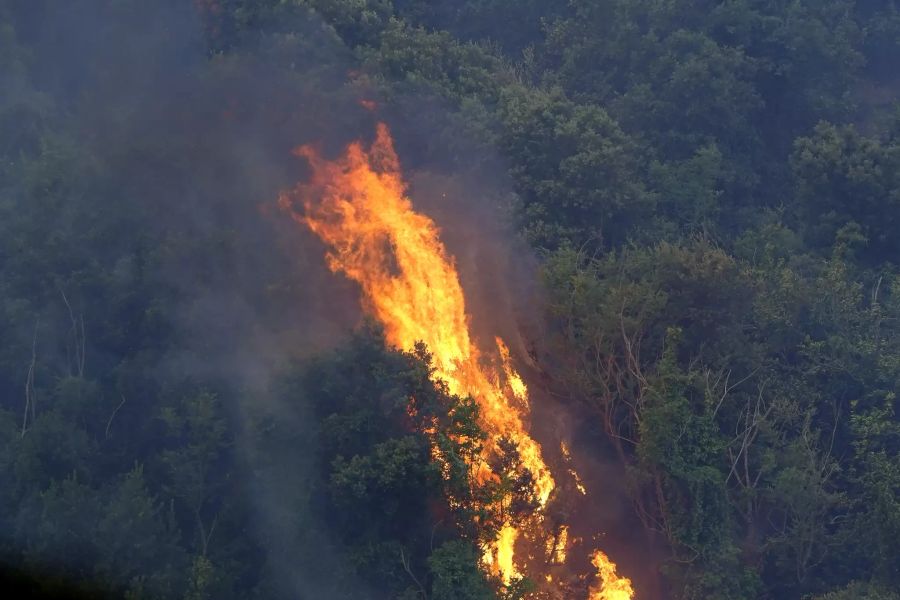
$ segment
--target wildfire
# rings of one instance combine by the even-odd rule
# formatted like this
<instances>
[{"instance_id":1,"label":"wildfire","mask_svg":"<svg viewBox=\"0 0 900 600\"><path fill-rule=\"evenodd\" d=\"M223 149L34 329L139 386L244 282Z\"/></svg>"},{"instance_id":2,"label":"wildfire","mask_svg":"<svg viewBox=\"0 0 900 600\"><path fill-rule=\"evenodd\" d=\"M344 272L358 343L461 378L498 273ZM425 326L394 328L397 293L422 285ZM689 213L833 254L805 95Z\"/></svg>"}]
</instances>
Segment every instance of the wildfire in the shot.
<instances>
[{"instance_id":1,"label":"wildfire","mask_svg":"<svg viewBox=\"0 0 900 600\"><path fill-rule=\"evenodd\" d=\"M511 364L509 349L501 338L495 338L496 354L485 355L471 339L464 295L454 261L439 239L439 229L431 219L413 210L387 126L379 124L373 144L367 151L359 141L349 145L344 155L332 162L323 158L310 145L297 148L294 153L308 161L312 170L310 181L280 195L278 204L296 220L316 233L328 245L327 263L332 272L340 272L360 284L364 309L382 323L388 343L407 350L422 340L432 354L435 376L444 381L452 394L474 397L479 406L479 425L489 434L483 450L482 464L470 466L479 482L497 478L488 465L491 457L498 455L500 439L514 441L523 467L530 472L538 509L532 519L539 524L543 519L543 511L556 485L538 444L527 432L528 403L527 386ZM484 564L506 582L520 575L516 559L516 542L523 531L508 521L484 556ZM302 202L303 212L296 210L295 201ZM617 600L629 596L608 596Z\"/></svg>"},{"instance_id":2,"label":"wildfire","mask_svg":"<svg viewBox=\"0 0 900 600\"><path fill-rule=\"evenodd\" d=\"M598 581L590 588L588 600L630 600L634 594L630 579L618 577L616 573L616 565L602 551L596 550L592 558L592 563L598 570Z\"/></svg>"},{"instance_id":3,"label":"wildfire","mask_svg":"<svg viewBox=\"0 0 900 600\"><path fill-rule=\"evenodd\" d=\"M569 527L565 525L561 527L557 536L549 538L547 548L552 559L552 562L559 564L565 563L567 555L569 542L568 537Z\"/></svg>"},{"instance_id":4,"label":"wildfire","mask_svg":"<svg viewBox=\"0 0 900 600\"><path fill-rule=\"evenodd\" d=\"M583 495L587 495L586 489L580 477L575 469L569 466L568 471L575 483L576 489ZM567 465L571 465L571 456L567 445L564 441L560 441L560 447L561 453Z\"/></svg>"}]
</instances>

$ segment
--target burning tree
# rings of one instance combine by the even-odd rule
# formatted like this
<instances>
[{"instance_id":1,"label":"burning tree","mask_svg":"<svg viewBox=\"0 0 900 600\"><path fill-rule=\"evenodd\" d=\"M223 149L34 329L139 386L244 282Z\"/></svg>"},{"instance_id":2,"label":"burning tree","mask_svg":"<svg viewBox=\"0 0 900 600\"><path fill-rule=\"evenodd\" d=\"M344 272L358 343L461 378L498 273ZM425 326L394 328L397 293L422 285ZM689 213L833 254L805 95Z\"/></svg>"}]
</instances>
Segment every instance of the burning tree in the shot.
<instances>
[{"instance_id":1,"label":"burning tree","mask_svg":"<svg viewBox=\"0 0 900 600\"><path fill-rule=\"evenodd\" d=\"M387 343L397 348L429 353L433 378L452 395L473 398L477 406L477 422L487 435L479 440L465 432L442 429L437 422L422 421L419 426L433 439L432 454L447 479L460 477L459 468L445 453L446 440L454 440L470 449L465 460L473 522L486 539L481 564L507 585L526 575L537 578L550 589L552 580L540 572L521 572L526 562L533 571L522 542L543 544L545 539L557 536L545 514L557 484L540 445L528 432L529 403L527 386L513 366L507 345L496 337L496 348L488 353L476 345L470 332L465 297L453 259L446 251L434 221L413 209L387 127L380 123L373 145L368 149L354 141L337 160L327 161L311 146L298 147L294 154L307 160L312 168L311 179L280 195L279 206L328 244L327 265L361 285L363 308L383 326ZM616 574L614 564L607 561L599 568L597 589L630 589L630 582ZM409 403L409 415L420 414L415 398Z\"/></svg>"}]
</instances>

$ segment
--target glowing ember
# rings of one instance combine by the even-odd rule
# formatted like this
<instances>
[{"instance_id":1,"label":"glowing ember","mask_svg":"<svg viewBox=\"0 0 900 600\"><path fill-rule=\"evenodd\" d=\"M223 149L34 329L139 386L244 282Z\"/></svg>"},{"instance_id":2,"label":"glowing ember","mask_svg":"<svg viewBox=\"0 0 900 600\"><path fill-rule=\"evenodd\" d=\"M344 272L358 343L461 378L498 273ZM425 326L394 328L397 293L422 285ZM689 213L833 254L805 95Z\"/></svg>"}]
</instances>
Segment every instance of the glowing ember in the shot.
<instances>
[{"instance_id":1,"label":"glowing ember","mask_svg":"<svg viewBox=\"0 0 900 600\"><path fill-rule=\"evenodd\" d=\"M541 446L527 433L528 402L527 387L512 365L508 348L501 338L495 338L496 355L486 355L472 342L463 292L453 259L447 254L434 221L413 209L387 127L379 123L375 141L367 151L358 141L349 145L344 155L333 161L324 160L311 146L301 146L294 153L308 160L313 172L310 181L279 197L279 205L297 221L313 230L328 246L327 263L332 272L341 272L361 286L364 309L382 323L388 343L408 351L421 340L432 354L435 376L444 381L452 394L474 397L479 406L479 424L488 434L480 464L469 465L475 479L481 483L500 480L489 465L491 458L499 455L501 439L514 442L523 468L529 470L538 508L531 518L533 523L543 523L543 511L556 485L542 455ZM508 520L501 526L497 540L486 550L482 561L488 569L507 583L517 576L524 558L516 556L516 543L523 531ZM561 562L565 560L566 528L553 555ZM591 596L595 598L625 598L631 596ZM302 202L303 212L296 210L296 201Z\"/></svg>"},{"instance_id":2,"label":"glowing ember","mask_svg":"<svg viewBox=\"0 0 900 600\"><path fill-rule=\"evenodd\" d=\"M571 467L571 456L568 447L564 441L560 441L560 446L561 452L568 466L568 471L574 480L576 488L582 495L587 495L586 489L580 477L573 467Z\"/></svg>"}]
</instances>

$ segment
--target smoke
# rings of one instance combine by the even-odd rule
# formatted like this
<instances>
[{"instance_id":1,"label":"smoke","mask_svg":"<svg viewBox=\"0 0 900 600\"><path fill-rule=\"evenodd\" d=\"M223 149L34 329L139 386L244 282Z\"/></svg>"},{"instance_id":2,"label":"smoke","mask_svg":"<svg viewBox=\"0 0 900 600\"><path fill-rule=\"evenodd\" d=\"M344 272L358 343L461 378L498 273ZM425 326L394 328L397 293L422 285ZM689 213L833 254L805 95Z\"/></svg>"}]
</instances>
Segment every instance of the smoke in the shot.
<instances>
[{"instance_id":1,"label":"smoke","mask_svg":"<svg viewBox=\"0 0 900 600\"><path fill-rule=\"evenodd\" d=\"M129 206L137 217L121 226L134 229L130 243L145 250L154 285L172 300L177 352L167 352L156 369L167 377L212 381L241 393L230 411L238 422L276 416L296 433L293 438L262 449L248 436L241 441L247 491L257 511L259 545L268 550L272 579L285 597L326 597L332 555L314 523L297 523L296 507L302 506L311 430L302 407L282 406L271 388L273 378L289 360L331 347L361 318L352 286L327 272L319 243L265 208L304 172L290 152L295 145L314 141L337 147L363 132L370 119L347 84L347 51L315 18L300 16L290 27L294 34L259 39L253 52L209 57L201 24L191 2L109 1L13 2L0 9L12 15L19 44L29 49L30 86L47 102L51 130L98 172L74 203L40 215L51 231L78 229L86 234L117 207L101 205L111 199ZM86 315L89 364L110 362L93 343L91 326L105 318L92 312L89 291L70 299ZM29 101L36 95L7 87L4 104ZM41 349L65 345L42 331ZM54 560L63 566L72 558L60 555ZM30 347L31 328L22 334ZM118 418L125 425L127 405Z\"/></svg>"},{"instance_id":2,"label":"smoke","mask_svg":"<svg viewBox=\"0 0 900 600\"><path fill-rule=\"evenodd\" d=\"M473 333L481 349L492 349L497 334L510 345L517 367L529 385L531 434L541 444L542 452L557 479L559 494L548 510L549 517L571 526L571 539L580 539L569 552L568 572L554 574L558 578L577 577L594 571L589 558L593 550L600 547L619 565L619 574L631 577L639 597L663 598L657 566L662 562L657 539L637 517L628 490L628 473L597 417L579 397L553 380L551 366L569 358L551 355L564 349L549 342L546 305L539 279L539 261L529 246L515 233L514 214L516 199L505 162L492 148L463 133L471 125L458 122L460 116L444 109L437 101L419 96L399 98L397 113L386 111L415 209L429 215L441 228L441 239L456 263L465 295ZM568 470L575 469L587 490L587 495L577 491ZM559 443L564 440L571 453L571 459L564 458Z\"/></svg>"},{"instance_id":3,"label":"smoke","mask_svg":"<svg viewBox=\"0 0 900 600\"><path fill-rule=\"evenodd\" d=\"M432 218L440 229L440 237L455 262L465 294L472 332L481 348L494 348L494 336L500 336L509 344L514 354L528 366L537 351L536 345L542 336L542 298L537 275L538 263L531 249L516 233L514 212L517 201L505 161L487 142L479 141L490 137L484 123L466 121L465 115L455 112L434 97L421 93L397 97L379 114L390 126L414 208Z\"/></svg>"},{"instance_id":4,"label":"smoke","mask_svg":"<svg viewBox=\"0 0 900 600\"><path fill-rule=\"evenodd\" d=\"M512 231L510 212L514 199L502 160L487 147L458 132L454 115L432 99L410 95L372 113L361 106L350 53L314 15L297 15L284 34L272 34L253 41L254 52L209 56L202 23L190 2L170 0L162 2L80 0L69 2L12 2L20 42L36 50L31 58L32 85L56 105L58 125L85 156L96 157L106 171L103 195L138 207L140 236L165 242L152 250L157 285L175 297L178 352L168 354L158 368L174 377L213 379L242 392L231 410L236 419L249 422L275 416L294 433L288 439L267 440L264 448L247 436L241 446L249 489L258 517L258 536L284 596L328 597L335 558L315 523L299 522L294 507L303 503L309 463L310 425L304 406L283 406L273 388L274 377L292 360L331 348L362 320L356 286L326 269L320 241L271 208L278 193L306 176L305 165L290 153L294 147L312 142L332 156L352 139L372 139L376 118L390 123L414 204L442 227L442 238L459 269L473 328L481 347L492 347L495 334L507 341L531 382L539 440L573 439L572 446L597 447L569 405L540 390L537 360L543 351L542 300L535 276L536 259ZM622 475L595 458L576 455L581 473L604 473L602 481L586 476L586 484L599 489ZM616 522L623 512L620 493L599 494L591 508L609 511L591 521ZM56 228L91 227L90 218L65 211L46 215Z\"/></svg>"},{"instance_id":5,"label":"smoke","mask_svg":"<svg viewBox=\"0 0 900 600\"><path fill-rule=\"evenodd\" d=\"M130 243L145 249L154 285L172 299L175 351L166 351L156 369L164 378L218 382L222 389L240 390L229 409L235 421L249 424L240 442L246 489L257 516L255 536L266 552L274 593L286 597L332 597L334 588L331 574L341 572L325 531L297 508L308 503L313 434L307 405L287 405L275 386L287 363L337 346L362 319L356 285L326 269L322 242L272 208L279 193L307 175L306 166L290 152L299 145L313 143L328 155L337 154L351 139L371 139L376 119L387 118L398 137L415 204L439 222L448 248L457 260L476 332L483 332L486 346L499 333L524 357L525 343L518 333L523 322L537 322L531 311L527 253L515 248L501 206L510 196L496 158L485 148L454 133L448 112L436 102L419 97L404 100L418 108L413 119L396 108L371 112L359 104L361 90L350 53L314 14L297 15L284 34L265 35L252 42L253 51L209 56L202 23L192 3L176 0L149 3L136 0L81 0L70 2L11 2L19 44L33 51L28 64L32 87L46 100L52 128L86 164L84 199L41 216L49 229L89 231L116 208L101 205L113 198L133 209L121 226L135 231ZM90 293L71 290L73 306L86 314L89 365L114 364L93 341L90 327L105 317L92 311ZM265 419L277 419L286 437L260 440L248 432ZM67 343L42 330L40 351ZM31 344L31 327L19 332L23 348ZM139 390L124 390L131 403L142 397ZM127 405L117 417L120 426L127 424ZM22 90L19 102L32 102L35 96Z\"/></svg>"}]
</instances>

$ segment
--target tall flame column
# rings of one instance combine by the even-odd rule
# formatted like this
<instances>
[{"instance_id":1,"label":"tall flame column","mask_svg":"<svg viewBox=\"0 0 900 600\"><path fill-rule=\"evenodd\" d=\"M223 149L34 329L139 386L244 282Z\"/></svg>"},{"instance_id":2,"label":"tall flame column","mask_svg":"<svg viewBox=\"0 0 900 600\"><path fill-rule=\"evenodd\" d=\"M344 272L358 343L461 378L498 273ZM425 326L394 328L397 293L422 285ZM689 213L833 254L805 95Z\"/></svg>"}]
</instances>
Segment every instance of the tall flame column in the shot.
<instances>
[{"instance_id":1,"label":"tall flame column","mask_svg":"<svg viewBox=\"0 0 900 600\"><path fill-rule=\"evenodd\" d=\"M382 323L388 343L409 351L418 340L424 342L432 354L436 377L444 381L452 394L474 397L479 406L480 425L490 436L484 448L484 463L476 468L484 470L490 456L497 452L496 441L503 438L515 442L524 467L531 472L538 504L538 521L555 487L554 479L542 456L541 447L526 431L527 388L511 365L508 349L500 338L495 339L501 366L496 372L485 365L482 354L471 338L463 291L454 262L441 243L437 226L430 218L415 211L408 196L388 128L379 123L375 140L367 152L359 141L349 145L344 155L333 161L325 160L310 145L297 148L294 153L308 161L313 171L310 180L279 196L279 205L295 219L318 235L327 245L327 264L332 271L341 273L360 284L364 309ZM488 567L507 582L518 574L515 547L520 531L508 522L484 557ZM602 579L615 578L615 567L611 576L601 570Z\"/></svg>"}]
</instances>

